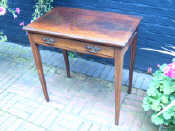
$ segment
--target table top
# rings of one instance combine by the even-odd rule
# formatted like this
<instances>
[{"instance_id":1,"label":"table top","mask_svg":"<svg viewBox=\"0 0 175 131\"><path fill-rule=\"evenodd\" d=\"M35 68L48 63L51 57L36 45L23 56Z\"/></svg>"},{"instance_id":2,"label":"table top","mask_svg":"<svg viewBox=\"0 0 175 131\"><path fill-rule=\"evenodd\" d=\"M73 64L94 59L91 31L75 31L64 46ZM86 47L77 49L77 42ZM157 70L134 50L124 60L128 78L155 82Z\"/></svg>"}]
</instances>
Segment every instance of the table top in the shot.
<instances>
[{"instance_id":1,"label":"table top","mask_svg":"<svg viewBox=\"0 0 175 131\"><path fill-rule=\"evenodd\" d=\"M113 46L122 47L126 46L129 40L133 34L136 30L141 20L141 17L132 16L119 14L119 13L96 11L81 9L76 8L56 7L49 12L45 15L40 17L40 18L24 27L23 29L30 32L35 32L45 34L53 35L61 37L66 38L74 39L89 42L93 42L106 45L109 46Z\"/></svg>"}]
</instances>

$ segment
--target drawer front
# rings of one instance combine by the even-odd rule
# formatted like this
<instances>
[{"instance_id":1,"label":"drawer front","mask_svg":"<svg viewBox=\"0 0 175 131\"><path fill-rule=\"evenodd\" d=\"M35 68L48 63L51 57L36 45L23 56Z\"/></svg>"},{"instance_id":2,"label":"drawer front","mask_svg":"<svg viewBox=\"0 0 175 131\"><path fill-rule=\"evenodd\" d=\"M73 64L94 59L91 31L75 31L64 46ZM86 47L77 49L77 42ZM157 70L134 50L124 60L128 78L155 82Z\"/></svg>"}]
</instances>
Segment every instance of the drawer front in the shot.
<instances>
[{"instance_id":1,"label":"drawer front","mask_svg":"<svg viewBox=\"0 0 175 131\"><path fill-rule=\"evenodd\" d=\"M72 51L83 53L95 55L103 57L107 57L113 58L114 56L114 48L105 46L103 46L91 43L82 42L77 40L73 40L61 38L58 38L53 36L37 34L32 34L31 36L33 41L38 44L41 44L45 46L50 46L58 48L60 48Z\"/></svg>"}]
</instances>

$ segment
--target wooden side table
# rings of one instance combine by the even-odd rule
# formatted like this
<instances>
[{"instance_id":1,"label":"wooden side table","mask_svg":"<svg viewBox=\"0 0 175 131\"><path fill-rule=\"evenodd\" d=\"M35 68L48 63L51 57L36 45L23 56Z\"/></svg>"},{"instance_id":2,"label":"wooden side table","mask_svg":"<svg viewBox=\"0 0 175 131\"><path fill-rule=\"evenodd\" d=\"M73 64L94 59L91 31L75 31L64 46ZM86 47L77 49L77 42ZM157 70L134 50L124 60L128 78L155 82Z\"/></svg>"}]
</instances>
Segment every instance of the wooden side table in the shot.
<instances>
[{"instance_id":1,"label":"wooden side table","mask_svg":"<svg viewBox=\"0 0 175 131\"><path fill-rule=\"evenodd\" d=\"M129 73L129 86L128 93L131 93L132 85L133 73L134 61L136 53L136 48L138 32L138 26L142 18L139 17L124 15L116 13L105 12L93 11L75 8L58 7L53 9L45 15L33 22L22 28L27 31L32 49L38 73L44 94L47 101L49 101L42 65L40 54L38 49L38 45L49 46L63 49L64 58L66 64L67 76L70 77L69 60L68 62L67 50L72 51L94 55L102 57L110 58L114 58L115 62L115 124L117 125L119 124L120 100L122 77L123 61L125 52L127 51L129 46L131 46L130 70Z\"/></svg>"}]
</instances>

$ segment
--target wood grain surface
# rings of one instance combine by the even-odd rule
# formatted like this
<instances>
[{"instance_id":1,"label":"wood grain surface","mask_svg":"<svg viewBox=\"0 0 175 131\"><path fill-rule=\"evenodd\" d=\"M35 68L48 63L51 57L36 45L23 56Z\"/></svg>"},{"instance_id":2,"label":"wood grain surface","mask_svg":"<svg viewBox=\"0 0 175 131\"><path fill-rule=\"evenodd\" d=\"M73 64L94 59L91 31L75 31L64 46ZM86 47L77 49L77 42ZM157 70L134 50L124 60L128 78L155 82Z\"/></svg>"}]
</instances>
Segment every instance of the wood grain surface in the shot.
<instances>
[{"instance_id":1,"label":"wood grain surface","mask_svg":"<svg viewBox=\"0 0 175 131\"><path fill-rule=\"evenodd\" d=\"M76 39L91 42L95 42L101 44L107 44L107 45L120 47L126 46L130 38L136 30L140 22L141 18L139 17L124 15L116 13L106 12L93 11L89 10L73 8L60 7L56 7L49 12L45 15L39 18L39 19L28 25L23 28L25 30L33 32L37 32L47 34L63 37Z\"/></svg>"}]
</instances>

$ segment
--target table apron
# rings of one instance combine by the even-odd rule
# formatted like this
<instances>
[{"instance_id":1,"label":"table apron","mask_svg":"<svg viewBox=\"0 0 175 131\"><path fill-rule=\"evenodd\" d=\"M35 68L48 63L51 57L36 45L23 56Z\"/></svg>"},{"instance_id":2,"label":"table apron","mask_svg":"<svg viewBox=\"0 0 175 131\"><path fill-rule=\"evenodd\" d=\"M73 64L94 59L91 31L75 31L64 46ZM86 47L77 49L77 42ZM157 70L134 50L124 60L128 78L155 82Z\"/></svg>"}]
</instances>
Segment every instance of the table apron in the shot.
<instances>
[{"instance_id":1,"label":"table apron","mask_svg":"<svg viewBox=\"0 0 175 131\"><path fill-rule=\"evenodd\" d=\"M54 47L64 49L66 50L78 52L88 54L94 55L102 57L110 58L114 58L114 53L115 47L110 47L97 44L92 43L88 43L76 40L68 39L61 38L49 35L45 35L41 34L32 33L30 34L33 42L37 44L41 44L41 45Z\"/></svg>"}]
</instances>

